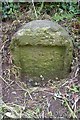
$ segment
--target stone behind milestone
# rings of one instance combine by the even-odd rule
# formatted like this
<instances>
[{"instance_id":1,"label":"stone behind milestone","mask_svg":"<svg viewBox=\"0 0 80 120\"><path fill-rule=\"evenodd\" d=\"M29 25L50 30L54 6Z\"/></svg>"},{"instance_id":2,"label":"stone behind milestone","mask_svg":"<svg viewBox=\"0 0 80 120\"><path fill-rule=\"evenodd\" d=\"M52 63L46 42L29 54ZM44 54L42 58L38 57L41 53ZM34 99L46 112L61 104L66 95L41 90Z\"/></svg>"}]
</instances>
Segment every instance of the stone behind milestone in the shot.
<instances>
[{"instance_id":1,"label":"stone behind milestone","mask_svg":"<svg viewBox=\"0 0 80 120\"><path fill-rule=\"evenodd\" d=\"M73 48L72 39L64 28L59 25L55 22L54 22L47 20L34 20L21 27L14 35L12 39L12 41L10 47L11 52L14 63L16 66L20 67L20 72L29 78L34 80L38 80L42 78L45 78L42 80L46 80L60 78L58 79L66 78L69 74L71 63L73 58L72 53L73 55Z\"/></svg>"}]
</instances>

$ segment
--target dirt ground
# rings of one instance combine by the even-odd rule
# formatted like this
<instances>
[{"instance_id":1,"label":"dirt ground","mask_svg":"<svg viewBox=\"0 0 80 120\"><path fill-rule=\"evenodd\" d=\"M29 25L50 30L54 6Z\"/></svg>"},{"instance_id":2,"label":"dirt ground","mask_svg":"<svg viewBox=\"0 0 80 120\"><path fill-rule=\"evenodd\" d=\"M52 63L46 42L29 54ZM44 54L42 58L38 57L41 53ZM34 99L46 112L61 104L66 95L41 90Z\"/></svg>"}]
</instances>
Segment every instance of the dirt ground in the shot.
<instances>
[{"instance_id":1,"label":"dirt ground","mask_svg":"<svg viewBox=\"0 0 80 120\"><path fill-rule=\"evenodd\" d=\"M16 72L15 67L12 71L11 68L13 66L11 57L9 49L8 50L12 35L17 31L20 25L20 24L13 22L7 21L9 22L4 22L2 23L3 39L2 47L0 46L1 49L3 46L2 53L3 51L2 60L3 58L2 68L3 76L2 74L3 79L1 79L2 81L2 86L0 86L0 92L2 87L2 89L3 101L7 104L15 104L20 105L25 107L25 110L23 111L30 110L35 112L35 114L30 114L29 118L30 117L34 117L47 118L63 118L67 119L72 118L73 112L72 114L69 107L70 106L75 113L78 119L80 118L80 112L77 112L77 108L78 109L80 110L80 70L80 50L78 47L74 47L74 58L70 75L65 81L65 84L64 82L60 83L60 81L58 82L59 86L55 85L54 82L50 81L45 85L45 83L43 87L39 86L32 87L29 83L15 80L16 76ZM74 28L71 24L75 24L69 21L65 21L67 22L62 22L58 23L61 24L67 30L68 28L70 36L71 35L74 35L71 33ZM80 42L80 37L79 33L77 36L74 32L75 37L76 35L75 42L78 43ZM68 103L70 105L65 105L66 99L67 97ZM74 103L76 103L76 104L74 108ZM68 27L70 28L66 27L66 23ZM76 87L73 89L74 85ZM24 114L23 117L26 117ZM1 46L1 42L0 40L0 44ZM0 64L0 68L1 69L1 65ZM1 71L0 69L0 73L1 73ZM78 100L77 101L77 102L74 101ZM74 90L75 89L77 90Z\"/></svg>"}]
</instances>

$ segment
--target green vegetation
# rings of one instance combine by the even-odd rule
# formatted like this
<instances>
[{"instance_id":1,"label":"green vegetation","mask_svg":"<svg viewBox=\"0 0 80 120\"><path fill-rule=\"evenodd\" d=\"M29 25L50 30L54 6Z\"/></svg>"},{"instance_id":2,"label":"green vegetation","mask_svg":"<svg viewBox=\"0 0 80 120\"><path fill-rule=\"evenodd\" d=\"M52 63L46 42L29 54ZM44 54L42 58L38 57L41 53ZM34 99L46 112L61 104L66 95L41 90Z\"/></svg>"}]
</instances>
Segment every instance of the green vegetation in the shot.
<instances>
[{"instance_id":1,"label":"green vegetation","mask_svg":"<svg viewBox=\"0 0 80 120\"><path fill-rule=\"evenodd\" d=\"M15 16L17 13L19 8L19 4L17 2L17 4L10 2L12 3L8 3L4 2L3 4L2 2L2 19L4 19L5 17L5 19L9 18L13 18L11 19L15 18Z\"/></svg>"},{"instance_id":2,"label":"green vegetation","mask_svg":"<svg viewBox=\"0 0 80 120\"><path fill-rule=\"evenodd\" d=\"M8 18L12 19L17 17L15 16L18 15L22 14L22 12L27 11L31 9L32 9L35 15L36 19L43 14L45 14L45 13L50 15L51 16L53 20L60 21L66 19L70 19L80 12L79 6L77 2L67 2L69 3L63 2L55 2L49 3L45 2L47 3L43 2L33 3L33 2L25 4L24 2L21 3L17 2L19 3L9 2L8 3L4 2L3 4L2 2L2 16L3 20L4 18Z\"/></svg>"}]
</instances>

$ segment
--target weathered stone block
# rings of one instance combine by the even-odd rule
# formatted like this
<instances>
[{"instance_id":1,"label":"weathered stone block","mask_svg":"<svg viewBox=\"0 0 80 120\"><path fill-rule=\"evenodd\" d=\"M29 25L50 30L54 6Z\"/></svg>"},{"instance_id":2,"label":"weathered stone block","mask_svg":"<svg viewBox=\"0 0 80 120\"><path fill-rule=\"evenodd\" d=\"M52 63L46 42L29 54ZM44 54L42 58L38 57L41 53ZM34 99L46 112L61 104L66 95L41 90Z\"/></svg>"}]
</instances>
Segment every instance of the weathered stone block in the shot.
<instances>
[{"instance_id":1,"label":"weathered stone block","mask_svg":"<svg viewBox=\"0 0 80 120\"><path fill-rule=\"evenodd\" d=\"M72 54L73 50L72 39L68 34L61 26L54 22L46 20L37 20L28 23L20 28L16 34L13 37L10 48L12 56L13 56L14 64L19 67L21 68L21 73L22 73L31 78L34 79L40 78L40 76L43 76L45 80L54 79L57 77L60 78L66 78L69 73L71 63L72 59Z\"/></svg>"}]
</instances>

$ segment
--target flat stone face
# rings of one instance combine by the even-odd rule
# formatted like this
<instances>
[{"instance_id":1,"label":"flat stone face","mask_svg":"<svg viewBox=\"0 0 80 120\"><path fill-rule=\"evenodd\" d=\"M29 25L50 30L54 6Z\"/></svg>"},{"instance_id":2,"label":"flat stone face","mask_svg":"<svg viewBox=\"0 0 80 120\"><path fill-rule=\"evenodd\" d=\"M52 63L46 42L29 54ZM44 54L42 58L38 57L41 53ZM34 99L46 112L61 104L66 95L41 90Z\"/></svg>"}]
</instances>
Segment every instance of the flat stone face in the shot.
<instances>
[{"instance_id":1,"label":"flat stone face","mask_svg":"<svg viewBox=\"0 0 80 120\"><path fill-rule=\"evenodd\" d=\"M33 79L37 79L41 77L39 76L44 76L44 80L55 79L56 77L61 78L66 78L69 73L70 67L72 60L72 52L73 50L72 39L68 34L61 26L54 22L46 20L37 20L28 23L20 28L20 29L13 37L10 48L12 56L13 56L14 64L19 67L21 68L21 73L22 73L29 77Z\"/></svg>"}]
</instances>

